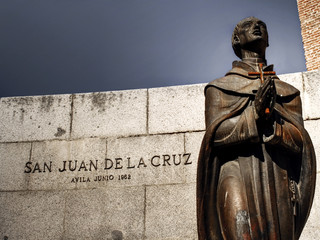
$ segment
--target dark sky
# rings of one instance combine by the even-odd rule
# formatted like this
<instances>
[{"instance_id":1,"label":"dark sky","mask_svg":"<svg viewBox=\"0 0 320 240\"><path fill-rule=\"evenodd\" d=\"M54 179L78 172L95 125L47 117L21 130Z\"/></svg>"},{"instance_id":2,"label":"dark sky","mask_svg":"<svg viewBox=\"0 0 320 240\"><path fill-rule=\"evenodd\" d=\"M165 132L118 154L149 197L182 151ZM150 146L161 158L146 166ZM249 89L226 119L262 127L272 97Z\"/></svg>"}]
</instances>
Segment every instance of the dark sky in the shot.
<instances>
[{"instance_id":1,"label":"dark sky","mask_svg":"<svg viewBox=\"0 0 320 240\"><path fill-rule=\"evenodd\" d=\"M300 24L295 0L93 0L0 0L0 76L1 80L0 97L105 91L145 88L210 82L213 79L223 76L231 67L232 61L237 59L232 50L230 38L235 24L240 20L249 16L255 16L266 22L268 28L270 46L267 50L267 59L269 64L273 63L278 74L297 72L306 70L300 31Z\"/></svg>"}]
</instances>

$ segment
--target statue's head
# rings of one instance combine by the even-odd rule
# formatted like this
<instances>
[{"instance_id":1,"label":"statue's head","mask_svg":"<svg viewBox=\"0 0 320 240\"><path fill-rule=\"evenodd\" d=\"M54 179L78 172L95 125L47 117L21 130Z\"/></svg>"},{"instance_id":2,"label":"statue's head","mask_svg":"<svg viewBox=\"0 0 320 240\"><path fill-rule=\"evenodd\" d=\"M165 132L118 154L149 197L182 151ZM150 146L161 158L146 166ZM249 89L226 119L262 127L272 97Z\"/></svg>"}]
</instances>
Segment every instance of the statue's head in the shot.
<instances>
[{"instance_id":1,"label":"statue's head","mask_svg":"<svg viewBox=\"0 0 320 240\"><path fill-rule=\"evenodd\" d=\"M269 46L268 39L268 34L266 24L262 21L254 17L249 17L240 21L236 26L233 32L232 37L232 46L235 53L238 57L242 59L241 49L259 49L264 51Z\"/></svg>"}]
</instances>

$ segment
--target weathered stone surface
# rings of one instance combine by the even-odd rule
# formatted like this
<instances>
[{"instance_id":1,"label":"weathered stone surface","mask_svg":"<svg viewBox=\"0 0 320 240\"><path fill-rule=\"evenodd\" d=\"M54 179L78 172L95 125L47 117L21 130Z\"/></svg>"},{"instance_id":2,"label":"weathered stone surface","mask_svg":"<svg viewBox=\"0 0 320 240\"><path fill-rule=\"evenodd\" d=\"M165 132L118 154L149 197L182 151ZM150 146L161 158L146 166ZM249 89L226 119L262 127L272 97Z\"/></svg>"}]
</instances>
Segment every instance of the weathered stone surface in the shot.
<instances>
[{"instance_id":1,"label":"weathered stone surface","mask_svg":"<svg viewBox=\"0 0 320 240\"><path fill-rule=\"evenodd\" d=\"M149 133L161 133L182 132L198 130L204 130L205 127L204 122L204 84L199 84L195 85L190 85L160 88L149 89Z\"/></svg>"},{"instance_id":2,"label":"weathered stone surface","mask_svg":"<svg viewBox=\"0 0 320 240\"><path fill-rule=\"evenodd\" d=\"M36 192L0 192L0 202L1 206L0 211L0 235L1 239L6 239L5 236L9 239L24 239L43 240L62 239L63 230L64 206L64 198L62 192L49 192L40 191Z\"/></svg>"},{"instance_id":3,"label":"weathered stone surface","mask_svg":"<svg viewBox=\"0 0 320 240\"><path fill-rule=\"evenodd\" d=\"M320 90L319 86L320 76L320 70L315 70L317 71L304 72L303 75L305 91L304 98L305 99L303 107L304 107L305 116L307 119L311 119L320 118L320 113L318 104L320 101Z\"/></svg>"},{"instance_id":4,"label":"weathered stone surface","mask_svg":"<svg viewBox=\"0 0 320 240\"><path fill-rule=\"evenodd\" d=\"M108 140L96 138L90 138L81 140L65 141L57 141L35 142L32 149L31 161L26 165L27 161L20 163L24 170L20 172L21 178L28 178L28 189L35 190L70 189L93 188L107 186L136 186L158 184L193 182L195 181L195 172L198 155L198 150L190 147L190 150L185 151L184 138L184 134L170 134L168 135L159 135L123 138L113 138Z\"/></svg>"},{"instance_id":5,"label":"weathered stone surface","mask_svg":"<svg viewBox=\"0 0 320 240\"><path fill-rule=\"evenodd\" d=\"M71 95L49 95L47 96L19 97L0 98L0 142L11 142L37 140L60 139L66 139L69 137L71 104Z\"/></svg>"},{"instance_id":6,"label":"weathered stone surface","mask_svg":"<svg viewBox=\"0 0 320 240\"><path fill-rule=\"evenodd\" d=\"M293 86L299 90L300 92L301 99L303 108L303 117L305 120L306 116L306 111L304 108L304 101L305 103L304 96L304 89L303 84L304 86L303 79L303 73L301 72L299 72L297 73L283 74L278 76L281 80Z\"/></svg>"},{"instance_id":7,"label":"weathered stone surface","mask_svg":"<svg viewBox=\"0 0 320 240\"><path fill-rule=\"evenodd\" d=\"M317 171L320 171L320 140L319 131L318 131L320 128L320 120L309 120L304 122L306 130L307 130L312 140L312 141L315 151L317 162Z\"/></svg>"},{"instance_id":8,"label":"weathered stone surface","mask_svg":"<svg viewBox=\"0 0 320 240\"><path fill-rule=\"evenodd\" d=\"M72 138L93 137L118 136L124 136L142 134L146 134L147 116L147 90L142 89L138 90L134 90L111 92L104 92L81 94L74 95L74 105L72 129Z\"/></svg>"},{"instance_id":9,"label":"weathered stone surface","mask_svg":"<svg viewBox=\"0 0 320 240\"><path fill-rule=\"evenodd\" d=\"M69 139L71 105L72 99L70 95L9 98L0 98L0 199L0 238L17 239L113 239L121 236L126 239L197 239L196 224L195 184L198 154L204 133L204 84L153 89L139 90L99 93L79 94L73 95L73 121L71 125L73 141ZM320 174L320 139L317 131L320 127L319 112L316 107L319 97L318 83L319 71L288 74L278 76L283 80L291 84L300 90L304 104L304 118L313 119L305 121L305 125L313 141L318 161L317 170ZM301 240L318 239L320 235L320 228L318 223L320 203L319 176L313 207L310 217L302 236ZM69 170L69 160L73 168L77 160L77 168L73 171ZM65 161L68 170L60 172Z\"/></svg>"},{"instance_id":10,"label":"weathered stone surface","mask_svg":"<svg viewBox=\"0 0 320 240\"><path fill-rule=\"evenodd\" d=\"M33 143L31 162L24 170L28 173L23 173L29 180L28 189L33 190L69 189L88 188L98 187L93 181L95 176L99 174L99 171L103 171L103 165L106 149L106 140L95 138L91 139L69 141L50 141ZM71 161L71 168L69 168L69 161ZM91 182L86 181L90 177ZM45 167L45 163L49 167ZM64 168L64 161L66 165ZM97 170L93 167L96 166ZM90 161L95 165L92 165ZM73 171L69 169L75 169ZM50 167L51 172L49 170Z\"/></svg>"},{"instance_id":11,"label":"weathered stone surface","mask_svg":"<svg viewBox=\"0 0 320 240\"><path fill-rule=\"evenodd\" d=\"M144 224L145 192L144 187L125 187L121 188L103 188L88 190L69 191L66 198L65 234L64 239L75 239L79 240L84 239L134 239L143 239L144 231Z\"/></svg>"},{"instance_id":12,"label":"weathered stone surface","mask_svg":"<svg viewBox=\"0 0 320 240\"><path fill-rule=\"evenodd\" d=\"M298 89L302 94L303 92L303 80L302 73L300 72L296 73L282 74L277 76L283 81L293 86Z\"/></svg>"},{"instance_id":13,"label":"weathered stone surface","mask_svg":"<svg viewBox=\"0 0 320 240\"><path fill-rule=\"evenodd\" d=\"M31 147L31 143L2 143L0 146L0 191L14 191L26 189L29 181L28 176L24 176L24 164L29 160Z\"/></svg>"},{"instance_id":14,"label":"weathered stone surface","mask_svg":"<svg viewBox=\"0 0 320 240\"><path fill-rule=\"evenodd\" d=\"M319 239L320 235L320 231L319 227L308 227L308 222L307 225L304 229L299 240L308 240Z\"/></svg>"},{"instance_id":15,"label":"weathered stone surface","mask_svg":"<svg viewBox=\"0 0 320 240\"><path fill-rule=\"evenodd\" d=\"M320 187L319 189L320 181L320 176L318 172L317 177L316 188L315 195L312 207L309 218L301 236L300 240L302 240L319 239L320 235L319 219L320 217L319 211L320 207Z\"/></svg>"},{"instance_id":16,"label":"weathered stone surface","mask_svg":"<svg viewBox=\"0 0 320 240\"><path fill-rule=\"evenodd\" d=\"M186 181L185 176L185 169L191 168L191 166L196 163L191 161L191 155L193 158L194 153L184 152L184 134L172 134L168 135L158 135L137 137L123 138L108 140L107 147L107 157L108 161L106 174L115 176L116 180L114 181L110 181L106 184L119 185L150 185L157 184L182 183ZM130 175L130 179L118 180L120 175Z\"/></svg>"},{"instance_id":17,"label":"weathered stone surface","mask_svg":"<svg viewBox=\"0 0 320 240\"><path fill-rule=\"evenodd\" d=\"M175 185L148 186L146 192L147 205L146 206L146 239L197 239L196 222L196 193L195 184L177 184Z\"/></svg>"},{"instance_id":18,"label":"weathered stone surface","mask_svg":"<svg viewBox=\"0 0 320 240\"><path fill-rule=\"evenodd\" d=\"M186 169L187 182L194 183L196 183L197 169L197 163L200 149L203 137L205 132L204 131L200 132L186 133L185 140L185 144L186 152L190 152L194 153L192 158L192 162L194 162L191 167Z\"/></svg>"}]
</instances>

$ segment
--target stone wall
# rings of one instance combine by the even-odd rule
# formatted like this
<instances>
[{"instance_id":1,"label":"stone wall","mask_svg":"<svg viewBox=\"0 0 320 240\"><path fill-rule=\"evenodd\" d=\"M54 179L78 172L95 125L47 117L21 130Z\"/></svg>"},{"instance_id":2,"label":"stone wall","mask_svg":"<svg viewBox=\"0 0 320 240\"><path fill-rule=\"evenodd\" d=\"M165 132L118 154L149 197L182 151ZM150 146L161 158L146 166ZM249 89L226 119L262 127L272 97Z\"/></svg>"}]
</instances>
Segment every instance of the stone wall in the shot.
<instances>
[{"instance_id":1,"label":"stone wall","mask_svg":"<svg viewBox=\"0 0 320 240\"><path fill-rule=\"evenodd\" d=\"M0 101L0 239L158 239L197 239L195 193L197 158L204 129L204 99L203 92L204 84L123 91L65 95L1 98ZM320 149L320 140L317 133L320 126L320 112L317 108L320 94L318 83L320 72L312 72L288 74L279 77L300 89L304 106L304 114L305 124L313 140L318 157ZM317 188L315 200L311 215L301 239L318 239L320 235L320 225L317 212L320 208L319 188Z\"/></svg>"},{"instance_id":2,"label":"stone wall","mask_svg":"<svg viewBox=\"0 0 320 240\"><path fill-rule=\"evenodd\" d=\"M308 70L316 70L320 68L320 4L318 0L297 0L299 15L301 26L301 31L304 48L306 61L306 65Z\"/></svg>"}]
</instances>

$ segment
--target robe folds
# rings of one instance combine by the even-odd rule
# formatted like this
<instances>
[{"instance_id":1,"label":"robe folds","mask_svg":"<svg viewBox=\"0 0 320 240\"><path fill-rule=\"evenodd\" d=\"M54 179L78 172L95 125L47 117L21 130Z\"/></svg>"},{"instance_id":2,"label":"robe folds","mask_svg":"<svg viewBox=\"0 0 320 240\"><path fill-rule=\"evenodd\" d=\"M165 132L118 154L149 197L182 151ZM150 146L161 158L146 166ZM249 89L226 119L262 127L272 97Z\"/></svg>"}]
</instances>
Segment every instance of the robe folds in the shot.
<instances>
[{"instance_id":1,"label":"robe folds","mask_svg":"<svg viewBox=\"0 0 320 240\"><path fill-rule=\"evenodd\" d=\"M234 62L232 70L224 77L211 82L205 87L206 103L206 131L202 143L198 160L197 181L197 211L198 235L200 240L219 240L223 239L217 208L217 203L219 178L223 178L228 165L236 164L238 166L244 187L248 211L245 216L250 224L250 237L242 239L281 239L290 240L299 238L309 215L314 195L316 174L316 163L314 149L310 138L303 125L300 93L296 88L282 81L276 76L271 76L274 80L277 94L275 106L267 126L261 127L255 117L254 102L255 95L261 83L259 77L249 76L248 72L255 71L251 66L243 62ZM263 71L270 71L273 66L267 66Z\"/></svg>"}]
</instances>

